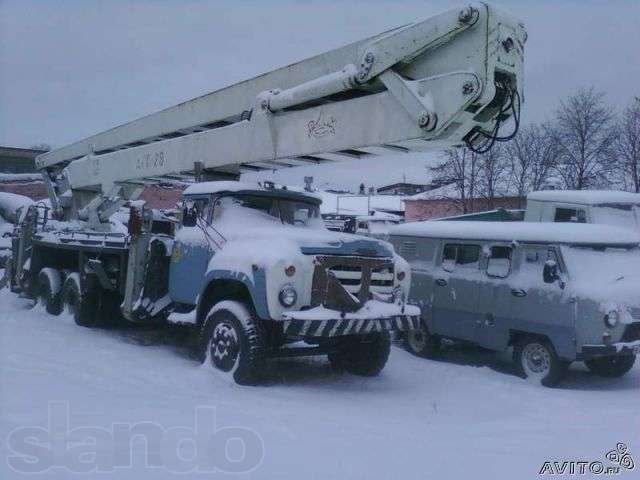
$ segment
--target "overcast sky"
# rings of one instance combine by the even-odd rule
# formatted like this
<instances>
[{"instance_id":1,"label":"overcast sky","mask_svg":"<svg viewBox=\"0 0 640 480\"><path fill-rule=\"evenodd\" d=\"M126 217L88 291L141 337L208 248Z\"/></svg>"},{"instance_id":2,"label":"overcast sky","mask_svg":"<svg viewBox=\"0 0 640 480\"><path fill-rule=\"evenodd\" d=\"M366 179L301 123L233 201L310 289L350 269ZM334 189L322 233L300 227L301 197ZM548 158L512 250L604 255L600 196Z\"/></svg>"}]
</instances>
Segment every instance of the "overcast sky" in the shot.
<instances>
[{"instance_id":1,"label":"overcast sky","mask_svg":"<svg viewBox=\"0 0 640 480\"><path fill-rule=\"evenodd\" d=\"M395 26L418 20L466 2L415 0L405 1L351 0L347 1L239 0L228 1L170 0L60 0L0 0L0 144L18 146L46 143L59 146L185 100ZM524 20L530 37L526 46L525 121L540 121L550 116L559 100L581 86L593 86L606 93L608 101L618 109L629 103L634 95L640 95L640 0L555 0L501 0L492 2ZM380 184L403 179L418 180L425 174L425 154L395 159L381 159L366 165L367 183ZM364 165L352 162L338 167L291 169L267 176L290 183L302 183L302 176L313 174L318 183L359 184Z\"/></svg>"}]
</instances>

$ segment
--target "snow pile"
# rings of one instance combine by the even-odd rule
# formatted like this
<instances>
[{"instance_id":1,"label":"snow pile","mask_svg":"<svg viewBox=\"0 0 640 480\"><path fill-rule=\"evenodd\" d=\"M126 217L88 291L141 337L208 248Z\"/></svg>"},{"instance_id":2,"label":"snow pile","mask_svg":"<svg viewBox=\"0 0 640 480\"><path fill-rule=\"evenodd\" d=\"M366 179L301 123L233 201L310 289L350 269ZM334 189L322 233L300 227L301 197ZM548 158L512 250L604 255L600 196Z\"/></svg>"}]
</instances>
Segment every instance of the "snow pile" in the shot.
<instances>
[{"instance_id":1,"label":"snow pile","mask_svg":"<svg viewBox=\"0 0 640 480\"><path fill-rule=\"evenodd\" d=\"M6 182L4 183L13 182L25 182L42 181L42 174L36 173L25 173L21 174L5 173L0 173L0 182Z\"/></svg>"},{"instance_id":2,"label":"snow pile","mask_svg":"<svg viewBox=\"0 0 640 480\"><path fill-rule=\"evenodd\" d=\"M553 390L533 386L512 374L510 358L463 346L445 349L439 361L428 361L393 347L387 366L379 377L366 378L333 372L326 358L273 360L265 387L230 386L188 355L188 328L149 330L137 328L89 329L76 326L70 316L53 317L4 289L0 296L0 479L15 479L24 477L9 467L8 457L52 452L49 440L56 438L56 454L85 452L82 476L55 466L39 476L48 480L65 480L78 477L114 480L174 479L177 464L183 467L182 478L239 478L238 474L218 472L198 474L192 463L191 439L185 438L184 462L176 464L176 450L164 449L199 424L203 432L219 431L221 441L238 432L258 436L260 460L253 471L241 478L297 479L312 466L312 478L425 479L491 478L497 480L536 478L545 461L581 459L607 462L604 456L620 442L628 444L637 464L639 414L640 365L621 379L598 378L586 372L582 365L574 364L561 387ZM136 427L137 437L107 436L104 453L132 452L131 466L96 472L93 450L77 435L111 432L114 425ZM157 466L148 467L145 432L155 429L163 433L158 451ZM18 445L7 441L12 431L30 426L33 444L17 451ZM49 417L50 402L62 402L64 416ZM214 412L206 423L196 423L196 412ZM224 456L223 451L203 449L207 460ZM621 480L634 478L634 470L620 473ZM61 429L53 433L48 426L52 418ZM243 458L233 440L227 446Z\"/></svg>"},{"instance_id":3,"label":"snow pile","mask_svg":"<svg viewBox=\"0 0 640 480\"><path fill-rule=\"evenodd\" d=\"M527 242L582 244L597 244L626 245L639 243L637 233L631 230L602 225L566 223L520 222L457 221L438 221L410 222L390 228L390 234L423 237L472 240L516 241Z\"/></svg>"},{"instance_id":4,"label":"snow pile","mask_svg":"<svg viewBox=\"0 0 640 480\"><path fill-rule=\"evenodd\" d=\"M21 195L5 192L0 192L0 215L6 220L10 222L16 222L16 214L19 209L23 207L26 208L34 203L30 198Z\"/></svg>"},{"instance_id":5,"label":"snow pile","mask_svg":"<svg viewBox=\"0 0 640 480\"><path fill-rule=\"evenodd\" d=\"M575 203L589 205L618 204L636 204L640 205L640 194L622 191L606 190L543 190L529 193L526 198L530 200L565 203Z\"/></svg>"}]
</instances>

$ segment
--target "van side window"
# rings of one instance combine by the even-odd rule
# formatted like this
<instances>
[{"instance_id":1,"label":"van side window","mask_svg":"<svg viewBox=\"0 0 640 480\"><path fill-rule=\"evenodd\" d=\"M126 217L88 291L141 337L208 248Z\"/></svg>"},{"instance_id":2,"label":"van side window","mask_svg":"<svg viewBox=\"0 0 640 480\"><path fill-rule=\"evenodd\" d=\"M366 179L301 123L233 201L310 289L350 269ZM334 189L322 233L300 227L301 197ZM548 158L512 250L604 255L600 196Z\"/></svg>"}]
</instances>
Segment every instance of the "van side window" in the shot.
<instances>
[{"instance_id":1,"label":"van side window","mask_svg":"<svg viewBox=\"0 0 640 480\"><path fill-rule=\"evenodd\" d=\"M443 269L447 271L453 271L455 266L460 266L468 268L473 267L477 268L480 255L480 245L456 244L446 244L444 247L442 265Z\"/></svg>"},{"instance_id":2,"label":"van side window","mask_svg":"<svg viewBox=\"0 0 640 480\"><path fill-rule=\"evenodd\" d=\"M581 209L561 208L556 208L555 213L554 222L565 222L582 223L586 223L586 215L585 210Z\"/></svg>"},{"instance_id":3,"label":"van side window","mask_svg":"<svg viewBox=\"0 0 640 480\"><path fill-rule=\"evenodd\" d=\"M512 248L505 246L493 246L490 250L490 256L488 260L486 272L488 276L498 278L504 278L508 276L511 270Z\"/></svg>"}]
</instances>

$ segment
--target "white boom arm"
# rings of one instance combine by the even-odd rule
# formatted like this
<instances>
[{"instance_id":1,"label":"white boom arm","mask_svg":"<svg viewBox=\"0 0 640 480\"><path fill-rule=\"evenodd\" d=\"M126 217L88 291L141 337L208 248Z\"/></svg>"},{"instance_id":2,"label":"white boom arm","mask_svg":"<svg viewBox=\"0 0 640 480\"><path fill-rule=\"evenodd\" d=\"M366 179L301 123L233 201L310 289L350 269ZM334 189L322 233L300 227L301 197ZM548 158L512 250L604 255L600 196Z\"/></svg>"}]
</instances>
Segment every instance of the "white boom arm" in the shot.
<instances>
[{"instance_id":1,"label":"white boom arm","mask_svg":"<svg viewBox=\"0 0 640 480\"><path fill-rule=\"evenodd\" d=\"M39 156L36 161L49 185L53 203L64 209L68 218L76 216L102 222L123 199L134 198L139 189L131 181L170 173L193 170L195 165L214 172L236 174L244 170L270 169L358 157L390 151L418 150L466 144L479 149L493 143L501 122L512 115L518 121L523 84L523 58L526 35L523 24L484 3L447 12L328 52L194 99Z\"/></svg>"}]
</instances>

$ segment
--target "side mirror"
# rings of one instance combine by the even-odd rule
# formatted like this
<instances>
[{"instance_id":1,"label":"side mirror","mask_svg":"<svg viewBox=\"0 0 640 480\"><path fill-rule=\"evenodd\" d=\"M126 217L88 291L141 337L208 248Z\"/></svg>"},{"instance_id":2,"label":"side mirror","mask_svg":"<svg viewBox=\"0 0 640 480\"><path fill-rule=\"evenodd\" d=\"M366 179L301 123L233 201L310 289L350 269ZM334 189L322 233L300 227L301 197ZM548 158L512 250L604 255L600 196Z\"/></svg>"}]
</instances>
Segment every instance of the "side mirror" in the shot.
<instances>
[{"instance_id":1,"label":"side mirror","mask_svg":"<svg viewBox=\"0 0 640 480\"><path fill-rule=\"evenodd\" d=\"M557 263L553 260L547 260L544 265L543 270L543 279L544 283L550 284L554 283L560 279L558 272L558 268Z\"/></svg>"},{"instance_id":2,"label":"side mirror","mask_svg":"<svg viewBox=\"0 0 640 480\"><path fill-rule=\"evenodd\" d=\"M186 206L183 208L182 221L182 225L185 227L192 227L196 226L197 217L197 213L196 209L192 206Z\"/></svg>"}]
</instances>

